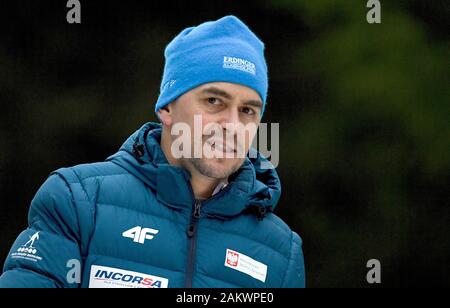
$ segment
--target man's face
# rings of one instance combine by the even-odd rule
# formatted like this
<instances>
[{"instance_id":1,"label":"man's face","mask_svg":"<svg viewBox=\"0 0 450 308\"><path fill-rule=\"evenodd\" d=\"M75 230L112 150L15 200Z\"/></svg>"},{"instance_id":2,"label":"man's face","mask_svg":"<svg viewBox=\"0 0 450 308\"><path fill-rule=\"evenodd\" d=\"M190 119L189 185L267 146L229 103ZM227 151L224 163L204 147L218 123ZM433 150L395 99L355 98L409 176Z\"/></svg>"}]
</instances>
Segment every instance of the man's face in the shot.
<instances>
[{"instance_id":1,"label":"man's face","mask_svg":"<svg viewBox=\"0 0 450 308\"><path fill-rule=\"evenodd\" d=\"M248 87L232 83L220 82L214 82L201 85L182 95L168 106L170 111L166 116L170 117L168 128L171 130L174 126L180 123L185 123L191 130L191 143L190 156L177 159L180 165L191 171L195 170L205 176L217 179L224 179L239 169L243 162L256 133L256 129L260 122L260 115L262 108L262 101L257 92ZM172 143L180 136L171 134ZM201 157L195 156L195 153L202 153ZM197 131L199 127L201 132L194 132L194 126Z\"/></svg>"}]
</instances>

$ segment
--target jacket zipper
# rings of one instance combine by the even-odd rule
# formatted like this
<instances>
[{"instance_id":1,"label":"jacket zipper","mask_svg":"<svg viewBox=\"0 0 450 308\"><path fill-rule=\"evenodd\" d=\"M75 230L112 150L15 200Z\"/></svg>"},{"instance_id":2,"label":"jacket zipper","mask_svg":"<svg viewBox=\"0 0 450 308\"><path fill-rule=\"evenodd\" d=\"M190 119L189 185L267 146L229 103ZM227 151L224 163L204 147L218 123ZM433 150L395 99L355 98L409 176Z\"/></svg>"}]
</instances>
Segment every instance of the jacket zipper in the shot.
<instances>
[{"instance_id":1,"label":"jacket zipper","mask_svg":"<svg viewBox=\"0 0 450 308\"><path fill-rule=\"evenodd\" d=\"M185 288L192 288L193 276L194 272L195 260L196 251L197 235L197 228L200 216L201 206L201 202L197 200L195 202L193 211L191 216L190 223L187 230L187 235L189 239L189 244L188 259L186 272L185 283Z\"/></svg>"},{"instance_id":2,"label":"jacket zipper","mask_svg":"<svg viewBox=\"0 0 450 308\"><path fill-rule=\"evenodd\" d=\"M230 189L231 185L230 183L229 185L213 196L202 202L198 200L196 200L193 206L193 209L189 224L186 232L189 239L189 247L185 281L185 288L192 288L192 284L193 280L195 263L196 252L197 236L197 230L201 212L201 207L206 203L211 201L220 196ZM192 197L194 194L191 189Z\"/></svg>"}]
</instances>

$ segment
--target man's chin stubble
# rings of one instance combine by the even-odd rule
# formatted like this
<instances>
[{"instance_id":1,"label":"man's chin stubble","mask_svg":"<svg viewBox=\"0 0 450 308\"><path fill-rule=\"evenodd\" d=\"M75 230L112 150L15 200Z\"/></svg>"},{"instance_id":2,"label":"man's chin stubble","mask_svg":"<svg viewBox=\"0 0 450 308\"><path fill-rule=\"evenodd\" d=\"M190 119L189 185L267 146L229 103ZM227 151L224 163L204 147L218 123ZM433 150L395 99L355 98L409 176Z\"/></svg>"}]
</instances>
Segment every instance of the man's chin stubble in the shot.
<instances>
[{"instance_id":1,"label":"man's chin stubble","mask_svg":"<svg viewBox=\"0 0 450 308\"><path fill-rule=\"evenodd\" d=\"M230 168L228 170L220 171L216 169L203 160L198 158L192 158L194 159L190 159L190 161L193 167L202 175L216 179L222 179L220 180L226 179L235 172L239 169L243 162L241 162Z\"/></svg>"}]
</instances>

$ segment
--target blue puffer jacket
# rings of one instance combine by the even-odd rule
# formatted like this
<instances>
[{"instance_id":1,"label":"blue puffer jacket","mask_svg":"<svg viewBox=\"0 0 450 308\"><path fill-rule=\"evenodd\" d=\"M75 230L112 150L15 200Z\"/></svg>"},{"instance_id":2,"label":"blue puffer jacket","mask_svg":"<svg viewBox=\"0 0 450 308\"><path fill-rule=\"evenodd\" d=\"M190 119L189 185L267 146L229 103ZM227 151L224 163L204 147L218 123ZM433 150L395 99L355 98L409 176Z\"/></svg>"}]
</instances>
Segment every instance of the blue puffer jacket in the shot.
<instances>
[{"instance_id":1,"label":"blue puffer jacket","mask_svg":"<svg viewBox=\"0 0 450 308\"><path fill-rule=\"evenodd\" d=\"M29 216L29 227L18 236L9 253L0 280L0 287L291 287L303 287L305 283L301 238L272 212L280 196L280 183L275 169L258 169L263 158L247 159L240 169L229 179L230 184L209 199L200 203L194 199L187 170L169 165L159 145L161 133L159 124L147 123L127 140L118 152L103 162L59 169L51 174L32 200Z\"/></svg>"}]
</instances>

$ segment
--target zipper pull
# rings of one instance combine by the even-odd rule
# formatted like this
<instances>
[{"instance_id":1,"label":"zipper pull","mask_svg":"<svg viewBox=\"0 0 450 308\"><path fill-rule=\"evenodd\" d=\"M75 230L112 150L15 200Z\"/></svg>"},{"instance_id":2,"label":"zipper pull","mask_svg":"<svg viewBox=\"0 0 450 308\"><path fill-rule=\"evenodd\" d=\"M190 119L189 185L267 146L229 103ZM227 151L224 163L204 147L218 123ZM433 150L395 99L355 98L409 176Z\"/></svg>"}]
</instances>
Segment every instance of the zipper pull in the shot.
<instances>
[{"instance_id":1,"label":"zipper pull","mask_svg":"<svg viewBox=\"0 0 450 308\"><path fill-rule=\"evenodd\" d=\"M200 213L201 203L200 201L196 201L194 206L194 210L192 215L193 217L189 226L187 230L187 234L189 238L192 238L194 235L196 230L196 226L199 218L200 218Z\"/></svg>"},{"instance_id":2,"label":"zipper pull","mask_svg":"<svg viewBox=\"0 0 450 308\"><path fill-rule=\"evenodd\" d=\"M194 218L199 219L200 217L200 213L201 203L200 201L196 201L195 204L193 215Z\"/></svg>"}]
</instances>

